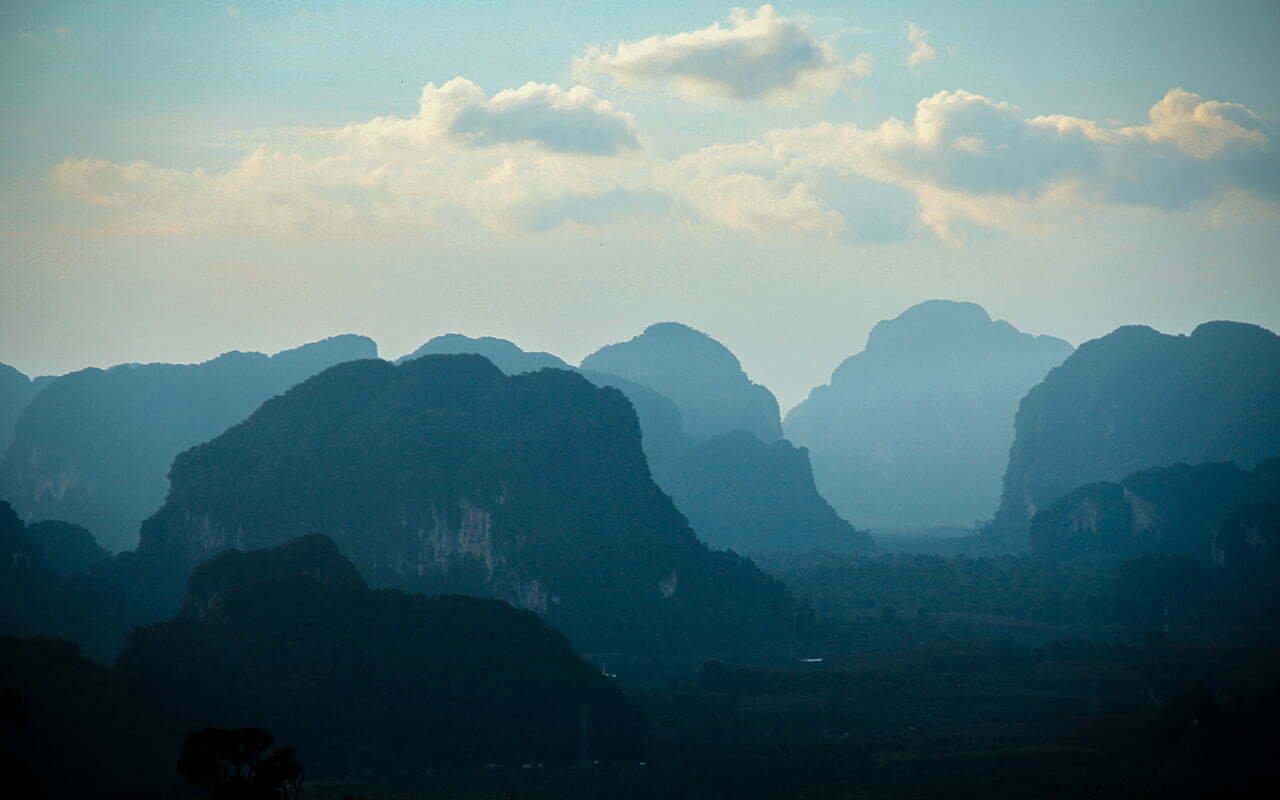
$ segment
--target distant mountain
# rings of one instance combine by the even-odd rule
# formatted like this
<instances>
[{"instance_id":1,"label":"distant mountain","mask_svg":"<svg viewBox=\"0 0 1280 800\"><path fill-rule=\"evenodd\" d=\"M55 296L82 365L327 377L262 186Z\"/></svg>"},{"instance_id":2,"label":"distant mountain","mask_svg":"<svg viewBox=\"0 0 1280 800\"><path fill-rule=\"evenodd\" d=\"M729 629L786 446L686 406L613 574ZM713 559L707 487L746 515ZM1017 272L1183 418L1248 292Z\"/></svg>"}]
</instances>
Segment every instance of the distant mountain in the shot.
<instances>
[{"instance_id":1,"label":"distant mountain","mask_svg":"<svg viewBox=\"0 0 1280 800\"><path fill-rule=\"evenodd\" d=\"M313 536L257 552L225 552L195 570L182 617L138 630L118 660L119 670L138 696L167 715L225 727L258 724L298 747L310 777L345 779L358 771L391 774L419 773L450 763L568 762L584 751L589 758L637 757L643 718L614 685L578 657L564 638L533 615L498 601L458 596L431 597L370 589L327 537Z\"/></svg>"},{"instance_id":2,"label":"distant mountain","mask_svg":"<svg viewBox=\"0 0 1280 800\"><path fill-rule=\"evenodd\" d=\"M44 383L38 379L34 381L18 370L6 364L0 363L0 456L4 453L12 439L14 428L21 413L28 406Z\"/></svg>"},{"instance_id":3,"label":"distant mountain","mask_svg":"<svg viewBox=\"0 0 1280 800\"><path fill-rule=\"evenodd\" d=\"M964 525L989 516L998 503L1001 481L1013 435L1013 418L1022 395L1072 352L1070 344L1057 338L1021 333L1005 321L992 321L982 306L935 299L911 307L896 318L879 322L870 332L865 350L844 360L832 374L829 384L814 388L807 399L788 412L784 425L787 437L810 451L818 488L842 516L857 524L888 528Z\"/></svg>"},{"instance_id":4,"label":"distant mountain","mask_svg":"<svg viewBox=\"0 0 1280 800\"><path fill-rule=\"evenodd\" d=\"M1069 492L1035 515L1030 526L1029 538L1032 555L1045 558L1065 558L1086 555L1099 555L1129 558L1147 554L1188 555L1205 563L1240 568L1242 563L1267 554L1257 549L1267 544L1262 538L1252 545L1245 520L1238 520L1223 533L1223 523L1237 510L1260 503L1280 503L1280 458L1275 458L1246 473L1233 463L1212 462L1195 465L1179 464L1136 472L1117 482L1097 482Z\"/></svg>"},{"instance_id":5,"label":"distant mountain","mask_svg":"<svg viewBox=\"0 0 1280 800\"><path fill-rule=\"evenodd\" d=\"M1212 322L1201 325L1189 336L1165 335L1145 326L1127 326L1085 344L1027 394L1018 411L1001 504L990 530L994 537L1014 546L1024 546L1031 517L1077 487L1100 481L1117 481L1134 472L1168 464L1230 461L1247 470L1280 453L1280 336L1258 326L1232 322Z\"/></svg>"},{"instance_id":6,"label":"distant mountain","mask_svg":"<svg viewBox=\"0 0 1280 800\"><path fill-rule=\"evenodd\" d=\"M814 549L845 551L870 548L874 545L867 533L853 529L818 493L806 452L783 439L766 444L745 430L718 435L694 446L677 471L667 480L665 487L702 539L714 547L731 548L740 552L799 551Z\"/></svg>"},{"instance_id":7,"label":"distant mountain","mask_svg":"<svg viewBox=\"0 0 1280 800\"><path fill-rule=\"evenodd\" d=\"M110 551L134 546L141 521L161 506L167 489L166 474L175 456L187 448L212 438L249 415L261 402L335 363L376 356L376 344L364 336L344 335L267 356L256 353L233 352L197 365L150 364L122 365L108 370L88 369L62 376L48 385L22 414L11 445L0 463L0 491L24 519L63 519L88 527Z\"/></svg>"},{"instance_id":8,"label":"distant mountain","mask_svg":"<svg viewBox=\"0 0 1280 800\"><path fill-rule=\"evenodd\" d=\"M483 357L433 355L394 365L369 359L336 366L267 402L245 422L175 459L167 503L143 525L138 562L166 561L182 574L225 548L260 548L313 532L329 534L372 584L433 593L456 592L496 597L539 612L583 647L595 650L707 647L758 641L785 626L792 602L782 586L732 554L710 551L698 541L668 497L653 482L640 446L640 430L632 406L619 392L558 369L507 377Z\"/></svg>"},{"instance_id":9,"label":"distant mountain","mask_svg":"<svg viewBox=\"0 0 1280 800\"><path fill-rule=\"evenodd\" d=\"M679 323L668 322L651 325L640 335L628 341L605 346L588 356L581 364L582 370L613 374L648 387L671 399L680 410L686 432L697 441L735 430L748 431L764 442L772 442L782 437L777 400L768 389L749 380L736 357L723 345L706 334Z\"/></svg>"},{"instance_id":10,"label":"distant mountain","mask_svg":"<svg viewBox=\"0 0 1280 800\"><path fill-rule=\"evenodd\" d=\"M543 352L527 352L508 340L488 336L475 338L455 333L451 333L432 338L411 353L396 360L396 365L425 355L438 354L459 354L472 353L484 356L506 374L511 375L536 371L543 368L572 369L571 365L554 355Z\"/></svg>"}]
</instances>

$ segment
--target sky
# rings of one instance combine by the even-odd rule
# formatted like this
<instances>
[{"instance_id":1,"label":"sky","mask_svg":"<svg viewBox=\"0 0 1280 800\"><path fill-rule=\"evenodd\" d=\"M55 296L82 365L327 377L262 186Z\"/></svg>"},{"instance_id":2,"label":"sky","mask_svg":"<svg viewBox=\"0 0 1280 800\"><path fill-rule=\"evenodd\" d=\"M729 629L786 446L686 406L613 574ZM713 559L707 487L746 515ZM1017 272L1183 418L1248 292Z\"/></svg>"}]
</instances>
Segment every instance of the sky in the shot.
<instances>
[{"instance_id":1,"label":"sky","mask_svg":"<svg viewBox=\"0 0 1280 800\"><path fill-rule=\"evenodd\" d=\"M131 361L199 362L231 349L271 352L346 331L370 335L392 359L445 332L496 336L576 362L599 346L632 337L653 321L682 321L717 337L789 408L863 345L872 325L928 298L971 300L1023 330L1081 342L1134 322L1181 334L1210 319L1236 319L1280 330L1280 2L806 2L742 7L702 2L34 2L9 0L0 10L0 360L34 376Z\"/></svg>"}]
</instances>

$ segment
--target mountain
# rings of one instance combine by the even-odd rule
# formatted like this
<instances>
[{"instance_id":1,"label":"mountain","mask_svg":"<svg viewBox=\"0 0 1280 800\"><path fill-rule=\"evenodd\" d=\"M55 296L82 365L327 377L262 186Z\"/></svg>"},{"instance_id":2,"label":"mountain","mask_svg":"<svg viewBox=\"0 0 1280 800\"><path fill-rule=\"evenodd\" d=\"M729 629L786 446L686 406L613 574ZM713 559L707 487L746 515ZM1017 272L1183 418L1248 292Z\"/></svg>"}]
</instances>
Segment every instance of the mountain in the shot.
<instances>
[{"instance_id":1,"label":"mountain","mask_svg":"<svg viewBox=\"0 0 1280 800\"><path fill-rule=\"evenodd\" d=\"M783 439L765 444L748 431L735 431L713 437L694 446L678 470L664 486L702 539L714 547L731 548L740 552L793 551L817 549L843 551L869 548L874 545L867 533L853 529L818 493L806 452Z\"/></svg>"},{"instance_id":2,"label":"mountain","mask_svg":"<svg viewBox=\"0 0 1280 800\"><path fill-rule=\"evenodd\" d=\"M109 553L99 545L91 533L82 526L58 520L45 520L27 525L27 533L33 543L40 551L41 559L46 566L61 576L84 574L95 565L109 557Z\"/></svg>"},{"instance_id":3,"label":"mountain","mask_svg":"<svg viewBox=\"0 0 1280 800\"><path fill-rule=\"evenodd\" d=\"M615 375L648 387L671 399L680 410L686 432L697 441L734 430L748 431L764 442L772 442L782 437L777 400L768 389L749 380L736 357L723 345L706 334L679 323L668 322L651 325L641 334L628 341L605 346L588 356L580 365L583 370Z\"/></svg>"},{"instance_id":4,"label":"mountain","mask_svg":"<svg viewBox=\"0 0 1280 800\"><path fill-rule=\"evenodd\" d=\"M451 333L432 338L411 353L396 360L396 365L425 355L438 354L461 354L472 353L484 356L506 374L510 375L536 371L543 368L572 369L571 365L554 355L543 352L527 352L508 340L488 336L475 338L455 333Z\"/></svg>"},{"instance_id":5,"label":"mountain","mask_svg":"<svg viewBox=\"0 0 1280 800\"><path fill-rule=\"evenodd\" d=\"M1081 487L1060 498L1034 516L1029 531L1030 552L1037 557L1057 559L1086 555L1102 555L1129 558L1147 554L1183 555L1193 557L1207 564L1232 565L1237 569L1252 556L1265 556L1265 552L1252 553L1248 525L1240 518L1224 529L1224 522L1239 509L1261 503L1280 503L1280 458L1274 458L1247 472L1232 463L1212 462L1195 465L1179 464L1136 472L1117 482L1100 482Z\"/></svg>"},{"instance_id":6,"label":"mountain","mask_svg":"<svg viewBox=\"0 0 1280 800\"><path fill-rule=\"evenodd\" d=\"M859 524L888 528L970 525L975 519L988 517L1000 498L1000 484L1013 438L1013 417L1024 394L1073 351L1065 340L1022 333L1003 320L993 321L980 305L935 299L913 306L894 319L875 324L864 350L839 364L828 383L812 390L808 398L789 412L783 425L788 439L809 449L819 490L843 517Z\"/></svg>"},{"instance_id":7,"label":"mountain","mask_svg":"<svg viewBox=\"0 0 1280 800\"><path fill-rule=\"evenodd\" d=\"M1101 481L1117 481L1131 473L1168 464L1230 461L1247 470L1280 453L1280 336L1259 326L1233 322L1212 322L1199 325L1191 335L1166 335L1145 326L1127 326L1085 344L1028 393L1018 410L1000 506L990 530L994 538L1016 547L1025 545L1030 520L1038 511L1078 487Z\"/></svg>"},{"instance_id":8,"label":"mountain","mask_svg":"<svg viewBox=\"0 0 1280 800\"><path fill-rule=\"evenodd\" d=\"M39 390L47 381L40 379L34 381L18 370L6 364L0 363L0 455L6 450L12 439L15 426L20 415L35 397Z\"/></svg>"},{"instance_id":9,"label":"mountain","mask_svg":"<svg viewBox=\"0 0 1280 800\"><path fill-rule=\"evenodd\" d=\"M592 758L636 757L643 718L612 683L580 659L564 638L532 614L495 600L456 596L426 596L369 588L329 538L315 535L258 552L225 552L195 570L182 616L135 631L117 663L126 682L159 713L221 727L260 725L299 748L310 776L341 779L369 769L386 776L452 763L571 762L585 746Z\"/></svg>"},{"instance_id":10,"label":"mountain","mask_svg":"<svg viewBox=\"0 0 1280 800\"><path fill-rule=\"evenodd\" d=\"M596 387L580 376L557 369L507 376L481 356L432 354L400 364L369 360L339 364L267 402L242 424L176 458L171 473L171 490L163 507L143 525L138 562L165 562L182 575L225 548L258 549L311 533L329 534L372 585L433 593L455 592L495 597L538 612L581 646L590 650L715 648L762 640L785 627L793 601L780 585L734 554L707 550L652 479L640 445L640 430L632 406L618 390Z\"/></svg>"},{"instance_id":11,"label":"mountain","mask_svg":"<svg viewBox=\"0 0 1280 800\"><path fill-rule=\"evenodd\" d=\"M136 544L139 523L162 504L167 488L166 475L175 456L187 448L208 440L249 415L261 402L335 363L376 356L376 345L368 338L346 334L268 356L257 353L232 352L197 365L150 364L118 366L107 370L88 369L62 376L44 388L21 416L11 444L0 463L0 492L25 519L62 519L85 526L110 550L124 550Z\"/></svg>"},{"instance_id":12,"label":"mountain","mask_svg":"<svg viewBox=\"0 0 1280 800\"><path fill-rule=\"evenodd\" d=\"M697 444L685 430L682 414L672 401L655 390L613 374L584 369L578 373L597 386L610 386L622 392L634 407L642 430L642 446L655 482L673 499L701 539L715 547L744 552L822 548L839 550L864 549L872 545L870 538L840 518L815 489L807 452L783 440L764 443L754 434L741 430L719 435ZM507 375L538 370L556 357L541 353L527 353L506 340L451 335L431 340L420 351L430 347L441 352L475 352L486 356Z\"/></svg>"}]
</instances>

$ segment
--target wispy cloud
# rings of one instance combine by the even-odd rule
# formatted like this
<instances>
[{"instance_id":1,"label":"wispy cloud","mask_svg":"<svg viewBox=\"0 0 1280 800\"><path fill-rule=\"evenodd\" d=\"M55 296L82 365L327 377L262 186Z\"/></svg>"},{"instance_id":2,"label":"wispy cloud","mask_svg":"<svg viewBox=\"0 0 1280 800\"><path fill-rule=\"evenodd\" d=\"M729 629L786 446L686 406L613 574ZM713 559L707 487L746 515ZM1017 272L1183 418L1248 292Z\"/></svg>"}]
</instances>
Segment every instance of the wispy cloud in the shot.
<instances>
[{"instance_id":1,"label":"wispy cloud","mask_svg":"<svg viewBox=\"0 0 1280 800\"><path fill-rule=\"evenodd\" d=\"M909 46L905 60L906 65L912 68L916 68L935 59L937 54L935 49L928 41L929 32L913 22L907 22L905 36Z\"/></svg>"}]
</instances>

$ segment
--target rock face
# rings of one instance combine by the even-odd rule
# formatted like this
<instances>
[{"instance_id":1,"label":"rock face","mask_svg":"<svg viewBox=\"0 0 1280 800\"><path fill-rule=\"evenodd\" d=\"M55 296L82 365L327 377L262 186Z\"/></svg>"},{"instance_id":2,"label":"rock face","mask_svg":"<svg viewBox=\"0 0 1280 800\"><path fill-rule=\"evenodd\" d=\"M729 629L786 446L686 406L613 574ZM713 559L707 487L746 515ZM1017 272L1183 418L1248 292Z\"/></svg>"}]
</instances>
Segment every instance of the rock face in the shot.
<instances>
[{"instance_id":1,"label":"rock face","mask_svg":"<svg viewBox=\"0 0 1280 800\"><path fill-rule=\"evenodd\" d=\"M310 533L329 534L372 584L426 592L459 592L499 598L537 612L589 649L678 648L688 640L714 645L749 639L784 625L792 602L782 587L733 554L708 551L649 475L632 406L617 390L595 387L578 375L554 369L507 377L483 357L433 355L396 365L370 360L337 365L265 404L245 422L174 460L168 501L143 527L138 560L163 559L184 573L224 548L257 549Z\"/></svg>"},{"instance_id":2,"label":"rock face","mask_svg":"<svg viewBox=\"0 0 1280 800\"><path fill-rule=\"evenodd\" d=\"M174 457L183 450L210 439L250 414L261 402L335 363L376 356L376 345L368 338L347 334L269 356L235 351L198 365L122 365L108 370L86 369L51 381L26 410L0 466L0 490L24 519L63 519L88 527L110 551L126 549L137 543L138 524L161 505L167 489L166 475Z\"/></svg>"},{"instance_id":3,"label":"rock face","mask_svg":"<svg viewBox=\"0 0 1280 800\"><path fill-rule=\"evenodd\" d=\"M1072 351L1070 344L1057 338L1021 333L1004 321L993 321L977 304L935 300L915 305L894 319L882 321L871 330L865 350L839 364L827 385L817 387L787 415L784 426L788 439L810 450L818 488L842 516L859 525L888 528L967 525L990 514L999 501L1001 480L1013 438L1013 418L1022 396Z\"/></svg>"},{"instance_id":4,"label":"rock face","mask_svg":"<svg viewBox=\"0 0 1280 800\"><path fill-rule=\"evenodd\" d=\"M671 496L701 539L718 548L727 548L742 552L818 548L844 550L864 549L872 545L870 538L842 521L814 488L807 452L782 441L763 443L754 434L743 431L721 434L699 445L685 430L682 413L669 398L648 387L619 376L584 368L578 372L596 386L610 386L624 393L635 409L642 431L642 445L655 482ZM540 353L527 353L506 340L451 335L434 339L425 346L444 352L477 352L489 358L507 375L538 370L556 357Z\"/></svg>"},{"instance_id":5,"label":"rock face","mask_svg":"<svg viewBox=\"0 0 1280 800\"><path fill-rule=\"evenodd\" d=\"M746 430L765 442L772 442L782 437L777 400L768 389L749 380L736 357L724 346L709 336L682 324L669 322L651 325L640 335L628 341L602 347L582 361L581 369L615 375L648 387L671 399L680 410L686 432L697 440L736 430Z\"/></svg>"},{"instance_id":6,"label":"rock face","mask_svg":"<svg viewBox=\"0 0 1280 800\"><path fill-rule=\"evenodd\" d=\"M1263 558L1271 545L1264 538L1255 543L1249 533L1252 518L1237 518L1234 523L1223 525L1239 509L1256 504L1280 502L1280 458L1268 460L1247 473L1232 463L1179 464L1133 473L1119 482L1099 482L1071 491L1032 518L1029 536L1031 551L1037 557L1058 559L1079 556L1103 555L1130 558L1147 554L1185 555L1222 567L1231 561L1237 570L1250 553Z\"/></svg>"},{"instance_id":7,"label":"rock face","mask_svg":"<svg viewBox=\"0 0 1280 800\"><path fill-rule=\"evenodd\" d=\"M1170 336L1142 326L1123 327L1102 338L1086 343L1027 394L1018 411L1000 508L991 527L994 537L1015 546L1024 546L1031 517L1076 487L1099 481L1116 481L1136 471L1169 464L1231 461L1248 470L1266 459L1280 454L1280 336L1258 326L1231 322L1212 322L1198 326L1190 336Z\"/></svg>"},{"instance_id":8,"label":"rock face","mask_svg":"<svg viewBox=\"0 0 1280 800\"><path fill-rule=\"evenodd\" d=\"M12 439L14 428L20 415L34 398L45 381L38 379L34 381L18 370L6 364L0 363L0 454L4 453Z\"/></svg>"},{"instance_id":9,"label":"rock face","mask_svg":"<svg viewBox=\"0 0 1280 800\"><path fill-rule=\"evenodd\" d=\"M743 553L820 549L844 551L873 547L870 537L841 518L818 493L806 452L785 440L765 444L746 430L718 435L696 445L664 486L702 539L715 547L731 548Z\"/></svg>"},{"instance_id":10,"label":"rock face","mask_svg":"<svg viewBox=\"0 0 1280 800\"><path fill-rule=\"evenodd\" d=\"M195 719L227 728L253 719L305 753L309 776L344 779L352 769L396 775L445 763L569 762L586 746L590 758L636 758L643 718L610 681L579 659L564 638L531 613L494 600L456 596L431 597L370 589L327 537L313 536L261 551L223 553L195 570L182 617L137 630L116 663L135 693L170 718ZM580 741L583 716L592 730L589 742Z\"/></svg>"}]
</instances>

